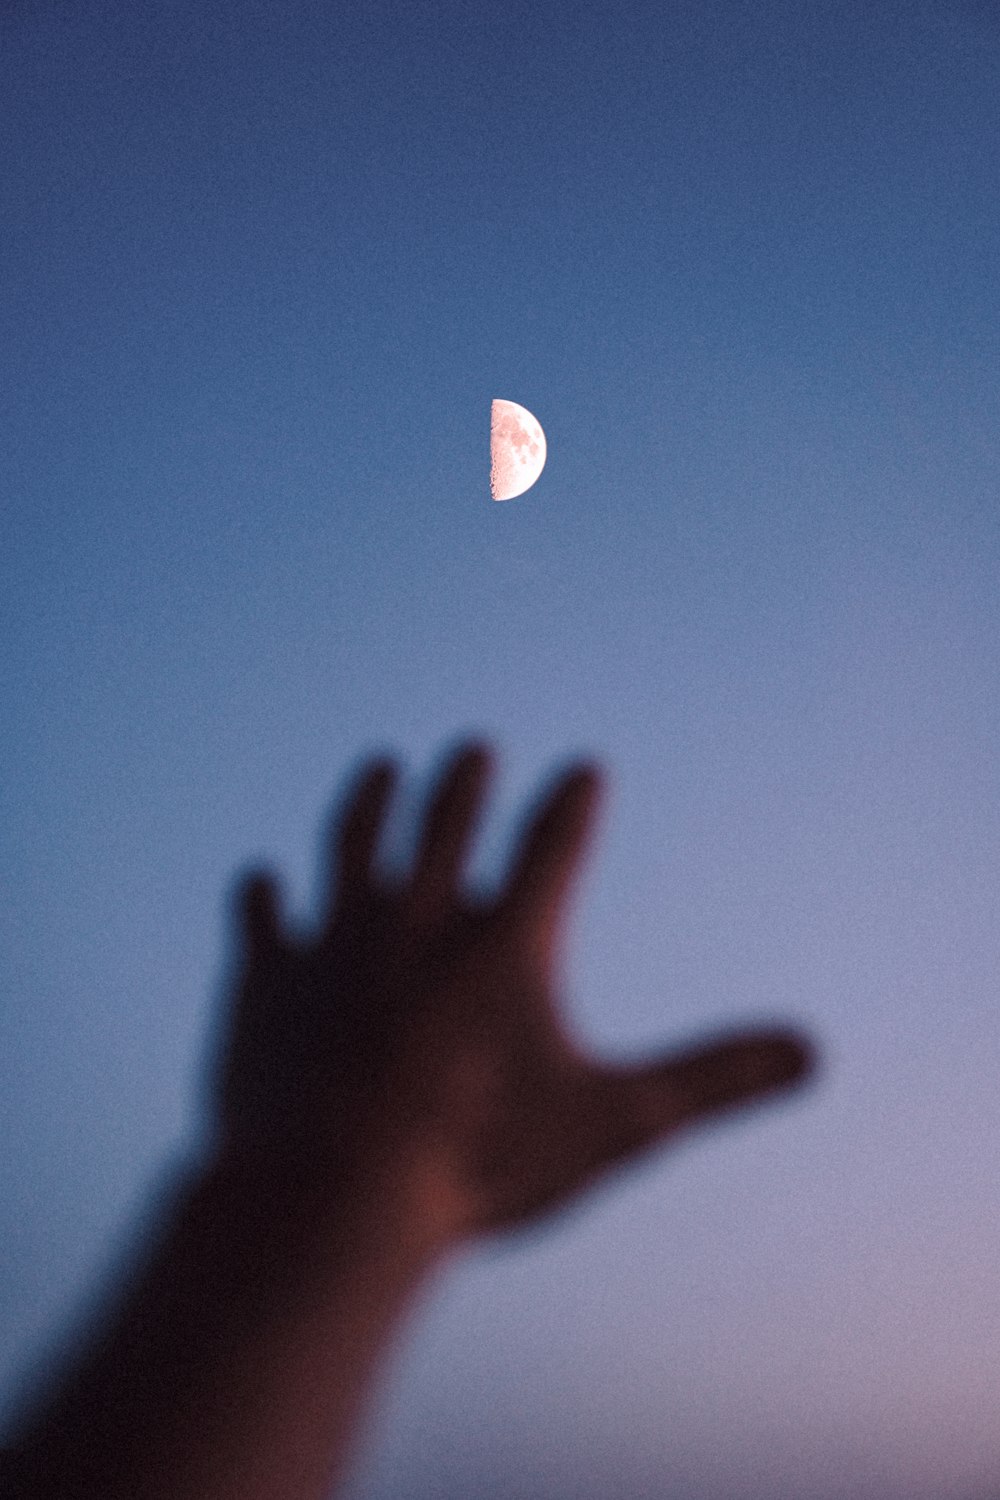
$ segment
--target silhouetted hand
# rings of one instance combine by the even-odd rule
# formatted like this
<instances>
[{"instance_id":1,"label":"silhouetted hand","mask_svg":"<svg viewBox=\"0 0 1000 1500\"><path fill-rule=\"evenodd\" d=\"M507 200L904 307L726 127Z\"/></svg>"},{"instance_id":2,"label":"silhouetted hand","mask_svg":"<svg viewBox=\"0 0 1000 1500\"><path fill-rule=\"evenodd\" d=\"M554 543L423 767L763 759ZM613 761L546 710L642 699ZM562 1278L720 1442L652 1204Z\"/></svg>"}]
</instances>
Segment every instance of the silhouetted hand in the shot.
<instances>
[{"instance_id":1,"label":"silhouetted hand","mask_svg":"<svg viewBox=\"0 0 1000 1500\"><path fill-rule=\"evenodd\" d=\"M507 878L494 897L473 896L462 887L463 870L492 763L488 749L470 745L454 757L430 802L409 877L388 877L377 868L377 849L396 771L376 762L361 777L338 819L324 909L315 937L303 939L282 924L273 883L261 875L245 883L241 896L240 972L213 1091L218 1127L212 1160L195 1162L115 1307L17 1434L6 1485L16 1500L320 1500L342 1476L379 1361L421 1283L447 1253L475 1234L520 1224L564 1202L615 1165L714 1112L738 1106L799 1079L810 1065L806 1046L784 1031L747 1033L637 1067L610 1066L582 1055L562 1026L552 982L567 902L594 820L601 774L583 765L561 778L529 821Z\"/></svg>"},{"instance_id":2,"label":"silhouetted hand","mask_svg":"<svg viewBox=\"0 0 1000 1500\"><path fill-rule=\"evenodd\" d=\"M790 1085L809 1071L809 1049L791 1034L771 1030L731 1035L695 1051L665 1056L640 1067L612 1066L582 1055L562 1026L553 979L567 902L594 824L603 779L596 769L580 764L559 780L530 818L503 888L489 900L463 889L462 875L493 764L489 749L470 744L453 757L431 798L409 878L391 880L377 869L377 848L397 772L390 762L371 763L347 798L332 843L331 874L319 929L310 940L292 935L283 924L273 883L264 875L247 880L242 892L243 966L222 1077L220 1150L232 1160L265 1160L277 1170L307 1176L340 1212L347 1199L400 1191L432 1241L443 1249L473 1234L519 1224L562 1203L609 1169L702 1118Z\"/></svg>"}]
</instances>

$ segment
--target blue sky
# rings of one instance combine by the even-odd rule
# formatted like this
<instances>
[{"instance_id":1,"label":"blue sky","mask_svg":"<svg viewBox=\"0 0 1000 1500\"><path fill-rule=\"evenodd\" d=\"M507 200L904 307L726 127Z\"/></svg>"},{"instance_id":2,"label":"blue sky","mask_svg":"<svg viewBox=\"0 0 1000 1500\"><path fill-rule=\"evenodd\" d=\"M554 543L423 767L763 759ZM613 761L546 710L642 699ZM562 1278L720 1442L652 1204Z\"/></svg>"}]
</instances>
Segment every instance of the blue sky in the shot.
<instances>
[{"instance_id":1,"label":"blue sky","mask_svg":"<svg viewBox=\"0 0 1000 1500\"><path fill-rule=\"evenodd\" d=\"M680 0L676 3L369 4L14 0L0 13L0 409L3 427L0 653L3 835L0 1384L10 1394L140 1220L153 1191L198 1133L200 1076L227 963L227 901L238 870L273 862L304 919L315 896L320 822L362 753L393 749L410 769L395 857L441 752L467 731L493 738L502 766L474 877L497 880L525 801L572 755L596 755L613 778L607 813L576 907L564 992L574 1027L614 1056L751 1020L788 1019L812 1031L824 1055L820 1081L797 1100L709 1130L635 1170L545 1232L487 1248L427 1294L389 1373L348 1500L598 1500L982 1500L1000 1490L1000 911L1000 229L996 190L1000 24L991 6L954 0ZM503 505L488 497L491 398L521 402L545 427L549 462L534 489Z\"/></svg>"}]
</instances>

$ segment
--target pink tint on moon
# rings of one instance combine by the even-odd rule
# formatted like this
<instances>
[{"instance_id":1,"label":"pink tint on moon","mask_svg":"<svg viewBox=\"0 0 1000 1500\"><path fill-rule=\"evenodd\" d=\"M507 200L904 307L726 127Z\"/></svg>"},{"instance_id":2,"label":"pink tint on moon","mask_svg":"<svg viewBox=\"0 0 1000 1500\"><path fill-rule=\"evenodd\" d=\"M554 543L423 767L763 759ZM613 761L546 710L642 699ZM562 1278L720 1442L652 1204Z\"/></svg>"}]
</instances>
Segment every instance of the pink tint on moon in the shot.
<instances>
[{"instance_id":1,"label":"pink tint on moon","mask_svg":"<svg viewBox=\"0 0 1000 1500\"><path fill-rule=\"evenodd\" d=\"M493 500L506 500L522 494L536 482L545 463L547 447L543 430L535 417L523 407L509 400L493 399L491 409L491 438L490 445L491 463L490 486Z\"/></svg>"}]
</instances>

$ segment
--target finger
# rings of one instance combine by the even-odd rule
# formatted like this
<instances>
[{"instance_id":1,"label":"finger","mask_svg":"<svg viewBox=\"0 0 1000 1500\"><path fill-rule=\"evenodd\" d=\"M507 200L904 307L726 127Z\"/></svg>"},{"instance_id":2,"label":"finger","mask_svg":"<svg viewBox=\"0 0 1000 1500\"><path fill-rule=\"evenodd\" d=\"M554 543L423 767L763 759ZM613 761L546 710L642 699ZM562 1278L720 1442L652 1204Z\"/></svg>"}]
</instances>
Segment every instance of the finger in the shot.
<instances>
[{"instance_id":1,"label":"finger","mask_svg":"<svg viewBox=\"0 0 1000 1500\"><path fill-rule=\"evenodd\" d=\"M371 762L362 768L351 791L343 802L331 839L331 864L324 922L327 927L345 910L370 895L376 882L374 863L392 791L398 777L398 768L386 757Z\"/></svg>"},{"instance_id":2,"label":"finger","mask_svg":"<svg viewBox=\"0 0 1000 1500\"><path fill-rule=\"evenodd\" d=\"M281 929L280 900L275 880L265 872L254 872L243 879L237 893L238 921L246 955L251 961L258 960L272 952L281 943Z\"/></svg>"},{"instance_id":3,"label":"finger","mask_svg":"<svg viewBox=\"0 0 1000 1500\"><path fill-rule=\"evenodd\" d=\"M792 1032L775 1030L749 1033L636 1068L603 1070L602 1089L605 1106L594 1114L603 1118L604 1141L594 1143L608 1163L651 1147L683 1126L750 1104L803 1082L815 1068L815 1053L809 1042Z\"/></svg>"},{"instance_id":4,"label":"finger","mask_svg":"<svg viewBox=\"0 0 1000 1500\"><path fill-rule=\"evenodd\" d=\"M476 824L493 764L492 754L487 746L470 742L454 755L440 779L425 819L410 886L409 901L410 918L418 924L435 920L453 899Z\"/></svg>"},{"instance_id":5,"label":"finger","mask_svg":"<svg viewBox=\"0 0 1000 1500\"><path fill-rule=\"evenodd\" d=\"M598 803L604 785L602 773L592 764L579 764L565 774L531 817L499 903L500 910L532 939L549 946L554 939L572 881L577 876L585 849L595 823Z\"/></svg>"}]
</instances>

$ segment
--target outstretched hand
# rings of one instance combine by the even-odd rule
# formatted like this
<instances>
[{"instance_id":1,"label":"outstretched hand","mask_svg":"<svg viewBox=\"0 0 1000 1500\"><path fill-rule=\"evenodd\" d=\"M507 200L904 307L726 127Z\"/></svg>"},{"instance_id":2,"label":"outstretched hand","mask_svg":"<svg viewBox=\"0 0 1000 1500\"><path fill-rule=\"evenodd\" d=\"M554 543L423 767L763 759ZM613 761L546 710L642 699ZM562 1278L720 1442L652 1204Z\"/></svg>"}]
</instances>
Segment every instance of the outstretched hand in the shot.
<instances>
[{"instance_id":1,"label":"outstretched hand","mask_svg":"<svg viewBox=\"0 0 1000 1500\"><path fill-rule=\"evenodd\" d=\"M366 767L338 814L321 920L309 938L287 928L271 878L255 875L241 889L238 975L220 1057L213 1069L214 1151L179 1183L176 1203L110 1319L18 1433L5 1483L18 1500L223 1500L319 1500L342 1475L379 1358L419 1284L449 1251L476 1235L524 1223L564 1203L610 1169L696 1121L794 1083L809 1069L809 1049L784 1030L746 1032L630 1068L585 1056L563 1027L553 978L570 893L592 830L603 777L582 764L559 778L527 822L507 877L490 898L468 892L462 876L493 765L489 749L471 744L453 756L430 799L409 874L390 876L378 867L378 848L397 772L389 761Z\"/></svg>"},{"instance_id":2,"label":"outstretched hand","mask_svg":"<svg viewBox=\"0 0 1000 1500\"><path fill-rule=\"evenodd\" d=\"M583 1056L563 1028L553 977L569 895L591 835L602 786L600 771L580 764L558 780L528 822L500 892L487 899L463 889L463 872L494 762L488 748L470 744L455 754L430 798L410 876L390 879L378 869L377 850L398 770L387 760L369 764L346 799L332 841L330 877L318 931L307 941L291 934L282 920L275 885L266 875L248 879L241 892L242 966L220 1085L221 1149L231 1160L267 1159L338 1197L400 1191L432 1241L443 1249L477 1233L517 1225L560 1205L617 1164L668 1138L682 1127L791 1085L810 1070L809 1048L788 1031L737 1032L703 1047L626 1068Z\"/></svg>"}]
</instances>

